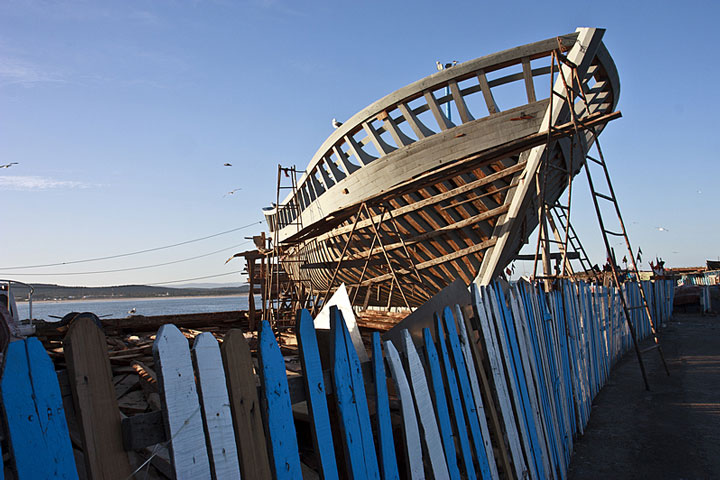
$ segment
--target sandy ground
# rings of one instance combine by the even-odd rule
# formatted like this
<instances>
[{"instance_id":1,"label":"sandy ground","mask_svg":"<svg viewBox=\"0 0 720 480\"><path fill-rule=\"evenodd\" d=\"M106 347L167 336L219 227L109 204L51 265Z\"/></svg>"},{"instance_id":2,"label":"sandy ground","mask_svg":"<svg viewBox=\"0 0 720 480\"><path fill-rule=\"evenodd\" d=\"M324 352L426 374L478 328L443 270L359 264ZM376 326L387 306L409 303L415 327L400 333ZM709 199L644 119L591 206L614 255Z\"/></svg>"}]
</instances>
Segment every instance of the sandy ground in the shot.
<instances>
[{"instance_id":1,"label":"sandy ground","mask_svg":"<svg viewBox=\"0 0 720 480\"><path fill-rule=\"evenodd\" d=\"M663 331L662 342L671 375L666 377L656 350L646 353L644 357L651 389L648 393L644 388L634 351L629 352L614 369L606 385L594 401L590 420L585 435L576 442L568 479L612 478L617 479L703 479L720 478L720 316L702 316L697 315L676 315Z\"/></svg>"}]
</instances>

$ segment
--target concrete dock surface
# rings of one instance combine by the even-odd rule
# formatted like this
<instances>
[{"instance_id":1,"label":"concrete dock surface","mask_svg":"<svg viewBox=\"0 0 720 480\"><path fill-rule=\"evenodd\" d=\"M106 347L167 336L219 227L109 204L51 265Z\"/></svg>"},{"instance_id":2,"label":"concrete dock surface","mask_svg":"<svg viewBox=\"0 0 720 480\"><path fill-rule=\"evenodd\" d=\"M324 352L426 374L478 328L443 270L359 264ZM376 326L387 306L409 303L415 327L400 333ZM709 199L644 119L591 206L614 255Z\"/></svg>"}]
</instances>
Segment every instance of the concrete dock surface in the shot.
<instances>
[{"instance_id":1,"label":"concrete dock surface","mask_svg":"<svg viewBox=\"0 0 720 480\"><path fill-rule=\"evenodd\" d=\"M657 351L646 352L643 357L647 371L651 390L645 390L634 350L629 351L611 373L607 383L595 399L589 423L584 435L576 440L569 473L569 480L598 478L629 479L703 479L720 478L720 316L675 315L662 331L661 342L671 375L666 376ZM652 344L647 342L641 343L641 348Z\"/></svg>"}]
</instances>

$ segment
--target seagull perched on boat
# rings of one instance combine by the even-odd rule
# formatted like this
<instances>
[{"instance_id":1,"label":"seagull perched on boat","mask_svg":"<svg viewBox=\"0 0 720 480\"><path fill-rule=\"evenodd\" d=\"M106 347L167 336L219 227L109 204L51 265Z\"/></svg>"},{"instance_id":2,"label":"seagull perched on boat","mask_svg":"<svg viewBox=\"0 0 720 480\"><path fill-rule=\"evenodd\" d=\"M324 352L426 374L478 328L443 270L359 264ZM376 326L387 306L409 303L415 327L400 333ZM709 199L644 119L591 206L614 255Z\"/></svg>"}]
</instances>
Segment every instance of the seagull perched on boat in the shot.
<instances>
[{"instance_id":1,"label":"seagull perched on boat","mask_svg":"<svg viewBox=\"0 0 720 480\"><path fill-rule=\"evenodd\" d=\"M443 70L443 66L441 62L440 61L436 61L436 66L438 71L442 71Z\"/></svg>"},{"instance_id":2,"label":"seagull perched on boat","mask_svg":"<svg viewBox=\"0 0 720 480\"><path fill-rule=\"evenodd\" d=\"M17 162L11 162L11 163L0 165L0 168L8 168L12 166L12 165L16 165L19 163Z\"/></svg>"},{"instance_id":3,"label":"seagull perched on boat","mask_svg":"<svg viewBox=\"0 0 720 480\"><path fill-rule=\"evenodd\" d=\"M336 129L337 129L344 124L343 123L338 121L334 118L332 120L332 126Z\"/></svg>"},{"instance_id":4,"label":"seagull perched on boat","mask_svg":"<svg viewBox=\"0 0 720 480\"><path fill-rule=\"evenodd\" d=\"M228 163L224 163L224 165L222 166L228 167L232 167L232 164Z\"/></svg>"},{"instance_id":5,"label":"seagull perched on boat","mask_svg":"<svg viewBox=\"0 0 720 480\"><path fill-rule=\"evenodd\" d=\"M128 311L129 312L127 313L132 315L136 313L136 309L134 306L132 309Z\"/></svg>"}]
</instances>

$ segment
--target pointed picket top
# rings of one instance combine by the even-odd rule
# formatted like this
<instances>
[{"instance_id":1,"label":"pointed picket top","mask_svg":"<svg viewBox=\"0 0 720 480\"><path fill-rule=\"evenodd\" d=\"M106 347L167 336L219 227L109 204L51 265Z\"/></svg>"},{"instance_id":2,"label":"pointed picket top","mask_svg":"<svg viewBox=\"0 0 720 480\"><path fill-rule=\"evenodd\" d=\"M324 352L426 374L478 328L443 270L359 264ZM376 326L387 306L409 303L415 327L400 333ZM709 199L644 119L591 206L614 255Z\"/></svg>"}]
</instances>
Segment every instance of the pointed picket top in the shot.
<instances>
[{"instance_id":1,"label":"pointed picket top","mask_svg":"<svg viewBox=\"0 0 720 480\"><path fill-rule=\"evenodd\" d=\"M373 332L372 337L372 361L375 391L376 411L378 438L378 444L379 462L383 480L399 480L399 473L395 451L395 447L393 435L387 387L387 378L385 372L382 345L379 332Z\"/></svg>"},{"instance_id":2,"label":"pointed picket top","mask_svg":"<svg viewBox=\"0 0 720 480\"><path fill-rule=\"evenodd\" d=\"M387 354L388 362L392 377L395 382L398 395L400 398L402 413L407 457L407 463L411 479L416 480L425 479L424 473L421 443L419 429L415 412L415 408L409 384L403 368L399 353L391 341L385 341L385 350Z\"/></svg>"},{"instance_id":3,"label":"pointed picket top","mask_svg":"<svg viewBox=\"0 0 720 480\"><path fill-rule=\"evenodd\" d=\"M171 441L169 447L172 464L178 479L210 478L210 468L204 433L201 410L196 389L195 378L187 339L174 324L166 324L159 329L153 346L153 350L167 431Z\"/></svg>"},{"instance_id":4,"label":"pointed picket top","mask_svg":"<svg viewBox=\"0 0 720 480\"><path fill-rule=\"evenodd\" d=\"M286 374L285 362L269 322L265 320L261 322L259 335L258 358L260 366L260 374L264 399L267 410L267 432L270 446L271 460L275 476L278 480L286 480L299 479L302 475L296 433L292 411Z\"/></svg>"},{"instance_id":5,"label":"pointed picket top","mask_svg":"<svg viewBox=\"0 0 720 480\"><path fill-rule=\"evenodd\" d=\"M346 454L349 461L349 467L356 478L380 478L379 469L364 385L364 380L359 359L341 312L335 307L331 307L331 339L332 351L331 356L334 362L333 378L340 415L346 443Z\"/></svg>"},{"instance_id":6,"label":"pointed picket top","mask_svg":"<svg viewBox=\"0 0 720 480\"><path fill-rule=\"evenodd\" d=\"M59 385L54 367L43 346L36 337L10 342L5 355L5 365L0 387L5 418L9 439L9 444L19 478L24 479L44 478L78 479L73 451L69 436Z\"/></svg>"},{"instance_id":7,"label":"pointed picket top","mask_svg":"<svg viewBox=\"0 0 720 480\"><path fill-rule=\"evenodd\" d=\"M338 478L338 473L328 410L326 389L324 383L323 372L313 320L308 310L303 309L298 312L296 328L301 361L307 397L308 412L313 425L312 432L315 451L318 457L321 476L325 479L329 480Z\"/></svg>"},{"instance_id":8,"label":"pointed picket top","mask_svg":"<svg viewBox=\"0 0 720 480\"><path fill-rule=\"evenodd\" d=\"M200 396L212 471L215 477L219 479L240 479L240 470L225 375L218 343L212 333L204 332L196 337L192 350Z\"/></svg>"},{"instance_id":9,"label":"pointed picket top","mask_svg":"<svg viewBox=\"0 0 720 480\"><path fill-rule=\"evenodd\" d=\"M451 478L448 469L448 464L445 459L445 452L435 416L435 408L430 397L430 392L425 375L425 371L408 330L404 329L402 333L404 350L407 358L412 390L423 431L423 435L434 478ZM453 445L451 457L454 470L458 475L452 478L460 478L457 470L456 459Z\"/></svg>"}]
</instances>

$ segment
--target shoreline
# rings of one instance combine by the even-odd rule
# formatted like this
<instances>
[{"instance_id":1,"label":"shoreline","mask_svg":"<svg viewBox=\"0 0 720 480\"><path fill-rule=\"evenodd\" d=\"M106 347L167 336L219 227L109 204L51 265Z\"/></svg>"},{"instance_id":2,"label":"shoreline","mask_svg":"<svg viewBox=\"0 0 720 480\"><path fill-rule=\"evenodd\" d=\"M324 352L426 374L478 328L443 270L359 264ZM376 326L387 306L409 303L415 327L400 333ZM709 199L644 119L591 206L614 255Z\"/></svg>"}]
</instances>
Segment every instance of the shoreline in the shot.
<instances>
[{"instance_id":1,"label":"shoreline","mask_svg":"<svg viewBox=\"0 0 720 480\"><path fill-rule=\"evenodd\" d=\"M91 302L95 303L104 302L131 301L149 301L154 300L177 299L208 298L235 298L247 296L246 294L221 295L200 295L178 296L165 296L143 297L117 297L109 298L105 297L95 298L71 299L51 300L33 300L33 305L37 304L58 303L78 303ZM26 305L30 303L27 301L15 301L19 305Z\"/></svg>"}]
</instances>

